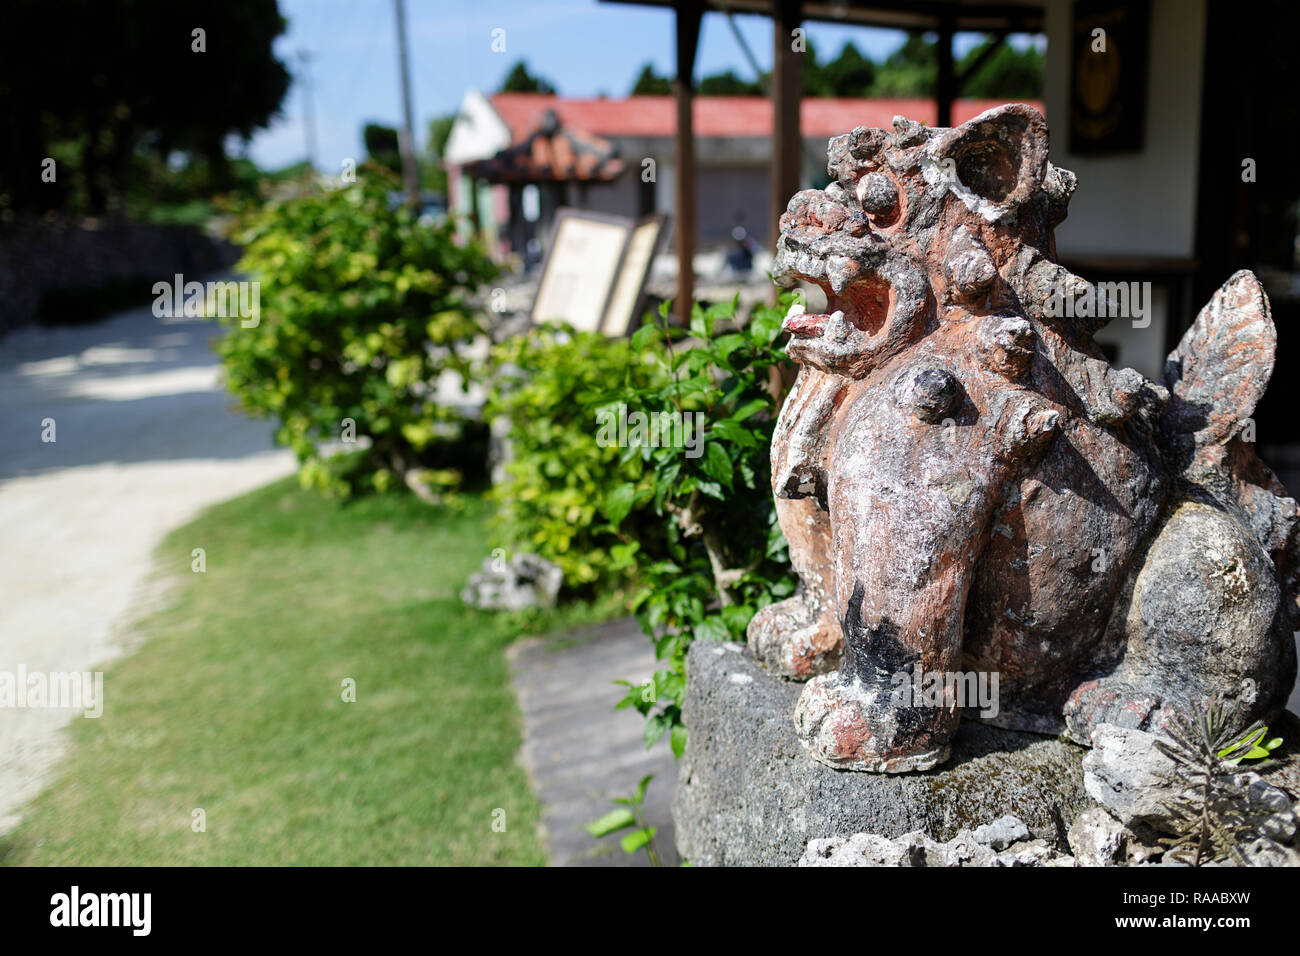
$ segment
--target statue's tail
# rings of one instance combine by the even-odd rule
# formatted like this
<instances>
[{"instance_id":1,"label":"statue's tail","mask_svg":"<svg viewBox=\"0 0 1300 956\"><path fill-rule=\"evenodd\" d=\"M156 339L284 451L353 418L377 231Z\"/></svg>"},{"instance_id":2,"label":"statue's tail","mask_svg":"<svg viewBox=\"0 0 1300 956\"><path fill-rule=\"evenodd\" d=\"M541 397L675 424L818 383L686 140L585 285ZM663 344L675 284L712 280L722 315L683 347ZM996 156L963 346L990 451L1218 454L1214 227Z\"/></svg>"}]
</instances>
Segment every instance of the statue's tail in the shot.
<instances>
[{"instance_id":1,"label":"statue's tail","mask_svg":"<svg viewBox=\"0 0 1300 956\"><path fill-rule=\"evenodd\" d=\"M1219 452L1248 428L1250 418L1269 381L1274 366L1276 338L1267 296L1252 271L1238 271L1214 294L1167 360L1163 380L1171 399L1163 415L1162 426L1170 452L1175 452L1182 471L1196 464L1213 465L1222 457Z\"/></svg>"},{"instance_id":2,"label":"statue's tail","mask_svg":"<svg viewBox=\"0 0 1300 956\"><path fill-rule=\"evenodd\" d=\"M1160 423L1165 454L1177 472L1212 489L1220 497L1235 500L1260 541L1274 559L1282 586L1300 612L1300 524L1297 520L1297 504L1271 470L1254 454L1255 428L1251 418L1273 372L1276 348L1276 334L1266 293L1253 273L1245 269L1234 274L1211 298L1165 363L1164 382L1171 396Z\"/></svg>"}]
</instances>

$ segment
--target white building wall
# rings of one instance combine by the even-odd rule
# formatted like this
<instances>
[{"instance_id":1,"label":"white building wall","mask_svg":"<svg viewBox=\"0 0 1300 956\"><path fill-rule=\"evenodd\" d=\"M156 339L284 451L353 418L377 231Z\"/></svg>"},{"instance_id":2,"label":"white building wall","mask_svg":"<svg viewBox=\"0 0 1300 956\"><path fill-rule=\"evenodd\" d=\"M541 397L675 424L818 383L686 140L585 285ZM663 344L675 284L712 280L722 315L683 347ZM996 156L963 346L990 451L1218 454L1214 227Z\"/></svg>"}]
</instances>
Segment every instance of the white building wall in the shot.
<instances>
[{"instance_id":1,"label":"white building wall","mask_svg":"<svg viewBox=\"0 0 1300 956\"><path fill-rule=\"evenodd\" d=\"M1068 153L1071 15L1072 0L1045 0L1045 15L1048 44L1044 82L1047 119L1053 133L1051 161L1078 174L1079 184L1071 202L1069 217L1057 231L1058 252L1062 255L1124 255L1185 257L1193 255L1200 133L1201 83L1204 50L1205 0L1152 0L1144 143L1142 152L1109 156L1078 156Z\"/></svg>"},{"instance_id":2,"label":"white building wall","mask_svg":"<svg viewBox=\"0 0 1300 956\"><path fill-rule=\"evenodd\" d=\"M470 89L465 94L449 135L442 160L449 164L460 165L488 158L511 143L510 131L485 95L476 89Z\"/></svg>"},{"instance_id":3,"label":"white building wall","mask_svg":"<svg viewBox=\"0 0 1300 956\"><path fill-rule=\"evenodd\" d=\"M1201 88L1205 38L1205 0L1153 0L1151 10L1143 150L1101 157L1070 154L1068 126L1071 60L1072 0L1045 0L1045 25L1048 41L1044 87L1045 114L1052 132L1051 162L1078 174L1078 186L1072 198L1068 219L1056 230L1057 252L1060 259L1096 257L1181 258L1194 256L1201 120ZM1150 325L1135 329L1131 320L1115 319L1096 335L1097 342L1117 348L1119 362L1155 379L1162 372L1166 348L1166 330L1171 319L1165 289L1155 288ZM1096 274L1088 277L1103 282L1119 277Z\"/></svg>"}]
</instances>

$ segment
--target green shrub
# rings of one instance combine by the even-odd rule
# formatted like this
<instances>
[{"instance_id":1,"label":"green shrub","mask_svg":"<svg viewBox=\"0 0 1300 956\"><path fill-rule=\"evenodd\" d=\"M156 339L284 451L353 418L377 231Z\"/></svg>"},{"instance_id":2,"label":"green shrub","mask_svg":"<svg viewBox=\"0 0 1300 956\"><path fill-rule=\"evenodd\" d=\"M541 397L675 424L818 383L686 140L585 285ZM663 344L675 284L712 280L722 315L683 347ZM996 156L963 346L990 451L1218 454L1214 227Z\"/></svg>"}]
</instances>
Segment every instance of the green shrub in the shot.
<instances>
[{"instance_id":1,"label":"green shrub","mask_svg":"<svg viewBox=\"0 0 1300 956\"><path fill-rule=\"evenodd\" d=\"M235 317L219 346L228 385L248 413L279 418L277 440L293 449L302 464L302 483L342 496L360 488L381 490L409 480L417 490L455 487L463 469L448 453L448 444L474 437L474 423L461 410L437 403L436 384L444 372L459 376L462 386L483 374L467 347L484 332L482 321L467 304L468 295L496 274L496 268L478 247L457 245L449 224L426 225L389 198L397 182L375 167L366 166L355 184L340 188L306 181L296 184L292 195L241 209L232 237L246 250L238 268L260 283L260 322L248 329ZM369 449L338 462L325 461L321 446L349 435L369 438Z\"/></svg>"},{"instance_id":2,"label":"green shrub","mask_svg":"<svg viewBox=\"0 0 1300 956\"><path fill-rule=\"evenodd\" d=\"M494 488L491 496L501 504L496 523L500 543L519 550L528 550L560 566L570 592L626 582L633 569L632 550L599 510L607 490L639 477L640 463L623 460L618 447L603 447L598 443L595 411L613 387L639 389L661 379L661 370L653 355L635 349L626 341L551 324L534 328L493 348L493 381L485 414L490 419L501 416L508 422L511 460L505 467L506 479Z\"/></svg>"},{"instance_id":3,"label":"green shrub","mask_svg":"<svg viewBox=\"0 0 1300 956\"><path fill-rule=\"evenodd\" d=\"M648 683L628 687L619 707L634 707L646 717L645 739L649 746L667 734L677 755L687 739L681 720L686 651L693 640L741 640L755 611L792 593L795 585L770 488L770 442L782 396L778 371L789 366L778 343L783 318L795 296L786 293L775 307L758 307L743 328L734 327L736 301L694 310L690 331L669 325L666 306L660 310L660 323L645 325L626 342L551 326L537 328L494 349L496 379L487 413L506 417L515 460L507 467L508 479L493 491L501 504L499 525L505 544L533 551L561 566L568 587L634 580L639 588L632 605L662 664ZM686 445L610 441L610 423L642 416L695 422L699 429L684 434Z\"/></svg>"},{"instance_id":4,"label":"green shrub","mask_svg":"<svg viewBox=\"0 0 1300 956\"><path fill-rule=\"evenodd\" d=\"M633 541L642 587L633 604L642 627L653 640L660 667L645 685L631 685L618 707L634 707L646 717L645 738L648 747L668 733L674 753L680 757L687 737L680 713L685 690L685 655L693 640L742 640L755 611L792 593L795 585L770 486L770 443L783 394L774 385L786 360L777 342L793 293L786 293L774 307L757 307L743 328L733 329L736 300L707 308L694 307L689 333L667 323L667 305L660 309L661 325L644 325L631 339L634 350L651 350L663 367L666 382L622 393L617 399L647 413L700 413L703 444L694 458L672 447L626 449L623 455L640 459L644 465L640 478L611 490L603 506L610 522ZM656 529L653 537L640 534L646 528Z\"/></svg>"}]
</instances>

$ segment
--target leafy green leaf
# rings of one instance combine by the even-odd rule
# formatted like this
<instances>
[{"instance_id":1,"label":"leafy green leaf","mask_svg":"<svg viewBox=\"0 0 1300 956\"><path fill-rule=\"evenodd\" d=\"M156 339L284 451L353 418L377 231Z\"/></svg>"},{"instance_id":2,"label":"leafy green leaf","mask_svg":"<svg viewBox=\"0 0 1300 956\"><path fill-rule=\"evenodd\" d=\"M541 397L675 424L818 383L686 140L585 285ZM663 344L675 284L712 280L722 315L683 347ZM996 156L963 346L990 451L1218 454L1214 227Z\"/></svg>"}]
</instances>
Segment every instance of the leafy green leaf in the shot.
<instances>
[{"instance_id":1,"label":"leafy green leaf","mask_svg":"<svg viewBox=\"0 0 1300 956\"><path fill-rule=\"evenodd\" d=\"M707 495L720 501L726 501L721 484L715 481L698 481L696 485L701 493Z\"/></svg>"},{"instance_id":2,"label":"leafy green leaf","mask_svg":"<svg viewBox=\"0 0 1300 956\"><path fill-rule=\"evenodd\" d=\"M713 319L712 315L704 310L699 303L695 303L692 309L689 326L692 334L703 339L711 338Z\"/></svg>"},{"instance_id":3,"label":"leafy green leaf","mask_svg":"<svg viewBox=\"0 0 1300 956\"><path fill-rule=\"evenodd\" d=\"M668 728L668 723L662 714L651 714L647 719L643 732L643 738L647 749L653 746L663 735Z\"/></svg>"},{"instance_id":4,"label":"leafy green leaf","mask_svg":"<svg viewBox=\"0 0 1300 956\"><path fill-rule=\"evenodd\" d=\"M733 605L722 608L720 614L731 635L735 637L740 637L744 635L750 621L756 611L751 605Z\"/></svg>"},{"instance_id":5,"label":"leafy green leaf","mask_svg":"<svg viewBox=\"0 0 1300 956\"><path fill-rule=\"evenodd\" d=\"M740 422L754 414L769 407L769 401L761 399L754 399L738 408L730 417L734 422Z\"/></svg>"},{"instance_id":6,"label":"leafy green leaf","mask_svg":"<svg viewBox=\"0 0 1300 956\"><path fill-rule=\"evenodd\" d=\"M663 334L659 327L652 324L646 324L637 329L633 334L630 341L633 349L639 352L645 351L653 344L662 340Z\"/></svg>"},{"instance_id":7,"label":"leafy green leaf","mask_svg":"<svg viewBox=\"0 0 1300 956\"><path fill-rule=\"evenodd\" d=\"M625 483L612 490L606 498L603 510L612 525L618 526L631 511L636 497L636 486L630 483Z\"/></svg>"},{"instance_id":8,"label":"leafy green leaf","mask_svg":"<svg viewBox=\"0 0 1300 956\"><path fill-rule=\"evenodd\" d=\"M706 474L729 489L732 487L733 477L733 470L731 460L724 449L716 443L707 443L702 461L702 468Z\"/></svg>"},{"instance_id":9,"label":"leafy green leaf","mask_svg":"<svg viewBox=\"0 0 1300 956\"><path fill-rule=\"evenodd\" d=\"M657 831L656 827L646 827L632 832L621 838L620 844L625 853L633 854L650 843Z\"/></svg>"},{"instance_id":10,"label":"leafy green leaf","mask_svg":"<svg viewBox=\"0 0 1300 956\"><path fill-rule=\"evenodd\" d=\"M722 419L712 423L711 428L713 435L744 447L756 447L759 443L752 431L731 419Z\"/></svg>"},{"instance_id":11,"label":"leafy green leaf","mask_svg":"<svg viewBox=\"0 0 1300 956\"><path fill-rule=\"evenodd\" d=\"M636 824L636 819L632 811L625 809L615 809L596 820L586 824L585 829L594 837L601 837Z\"/></svg>"},{"instance_id":12,"label":"leafy green leaf","mask_svg":"<svg viewBox=\"0 0 1300 956\"><path fill-rule=\"evenodd\" d=\"M711 616L698 623L695 628L695 636L697 640L714 641L727 641L731 635L729 629L722 616Z\"/></svg>"},{"instance_id":13,"label":"leafy green leaf","mask_svg":"<svg viewBox=\"0 0 1300 956\"><path fill-rule=\"evenodd\" d=\"M670 739L670 744L675 758L679 759L684 752L687 743L688 735L688 730L684 724L675 724L672 729Z\"/></svg>"},{"instance_id":14,"label":"leafy green leaf","mask_svg":"<svg viewBox=\"0 0 1300 956\"><path fill-rule=\"evenodd\" d=\"M770 312L757 313L751 320L747 331L752 341L761 346L766 346L772 343L781 332L784 316Z\"/></svg>"}]
</instances>

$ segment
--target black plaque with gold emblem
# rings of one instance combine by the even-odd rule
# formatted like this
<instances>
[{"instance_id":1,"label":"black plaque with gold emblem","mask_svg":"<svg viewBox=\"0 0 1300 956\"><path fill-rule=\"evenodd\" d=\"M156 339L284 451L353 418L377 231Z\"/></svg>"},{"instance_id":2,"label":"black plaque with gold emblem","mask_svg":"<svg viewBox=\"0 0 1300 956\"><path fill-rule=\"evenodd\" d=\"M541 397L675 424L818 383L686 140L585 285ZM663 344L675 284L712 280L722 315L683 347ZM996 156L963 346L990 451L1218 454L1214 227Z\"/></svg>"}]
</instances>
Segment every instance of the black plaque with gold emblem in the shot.
<instances>
[{"instance_id":1,"label":"black plaque with gold emblem","mask_svg":"<svg viewBox=\"0 0 1300 956\"><path fill-rule=\"evenodd\" d=\"M1071 82L1070 151L1076 154L1098 154L1140 150L1143 146L1150 8L1148 0L1121 2L1114 0L1076 0L1074 5L1070 73Z\"/></svg>"}]
</instances>

